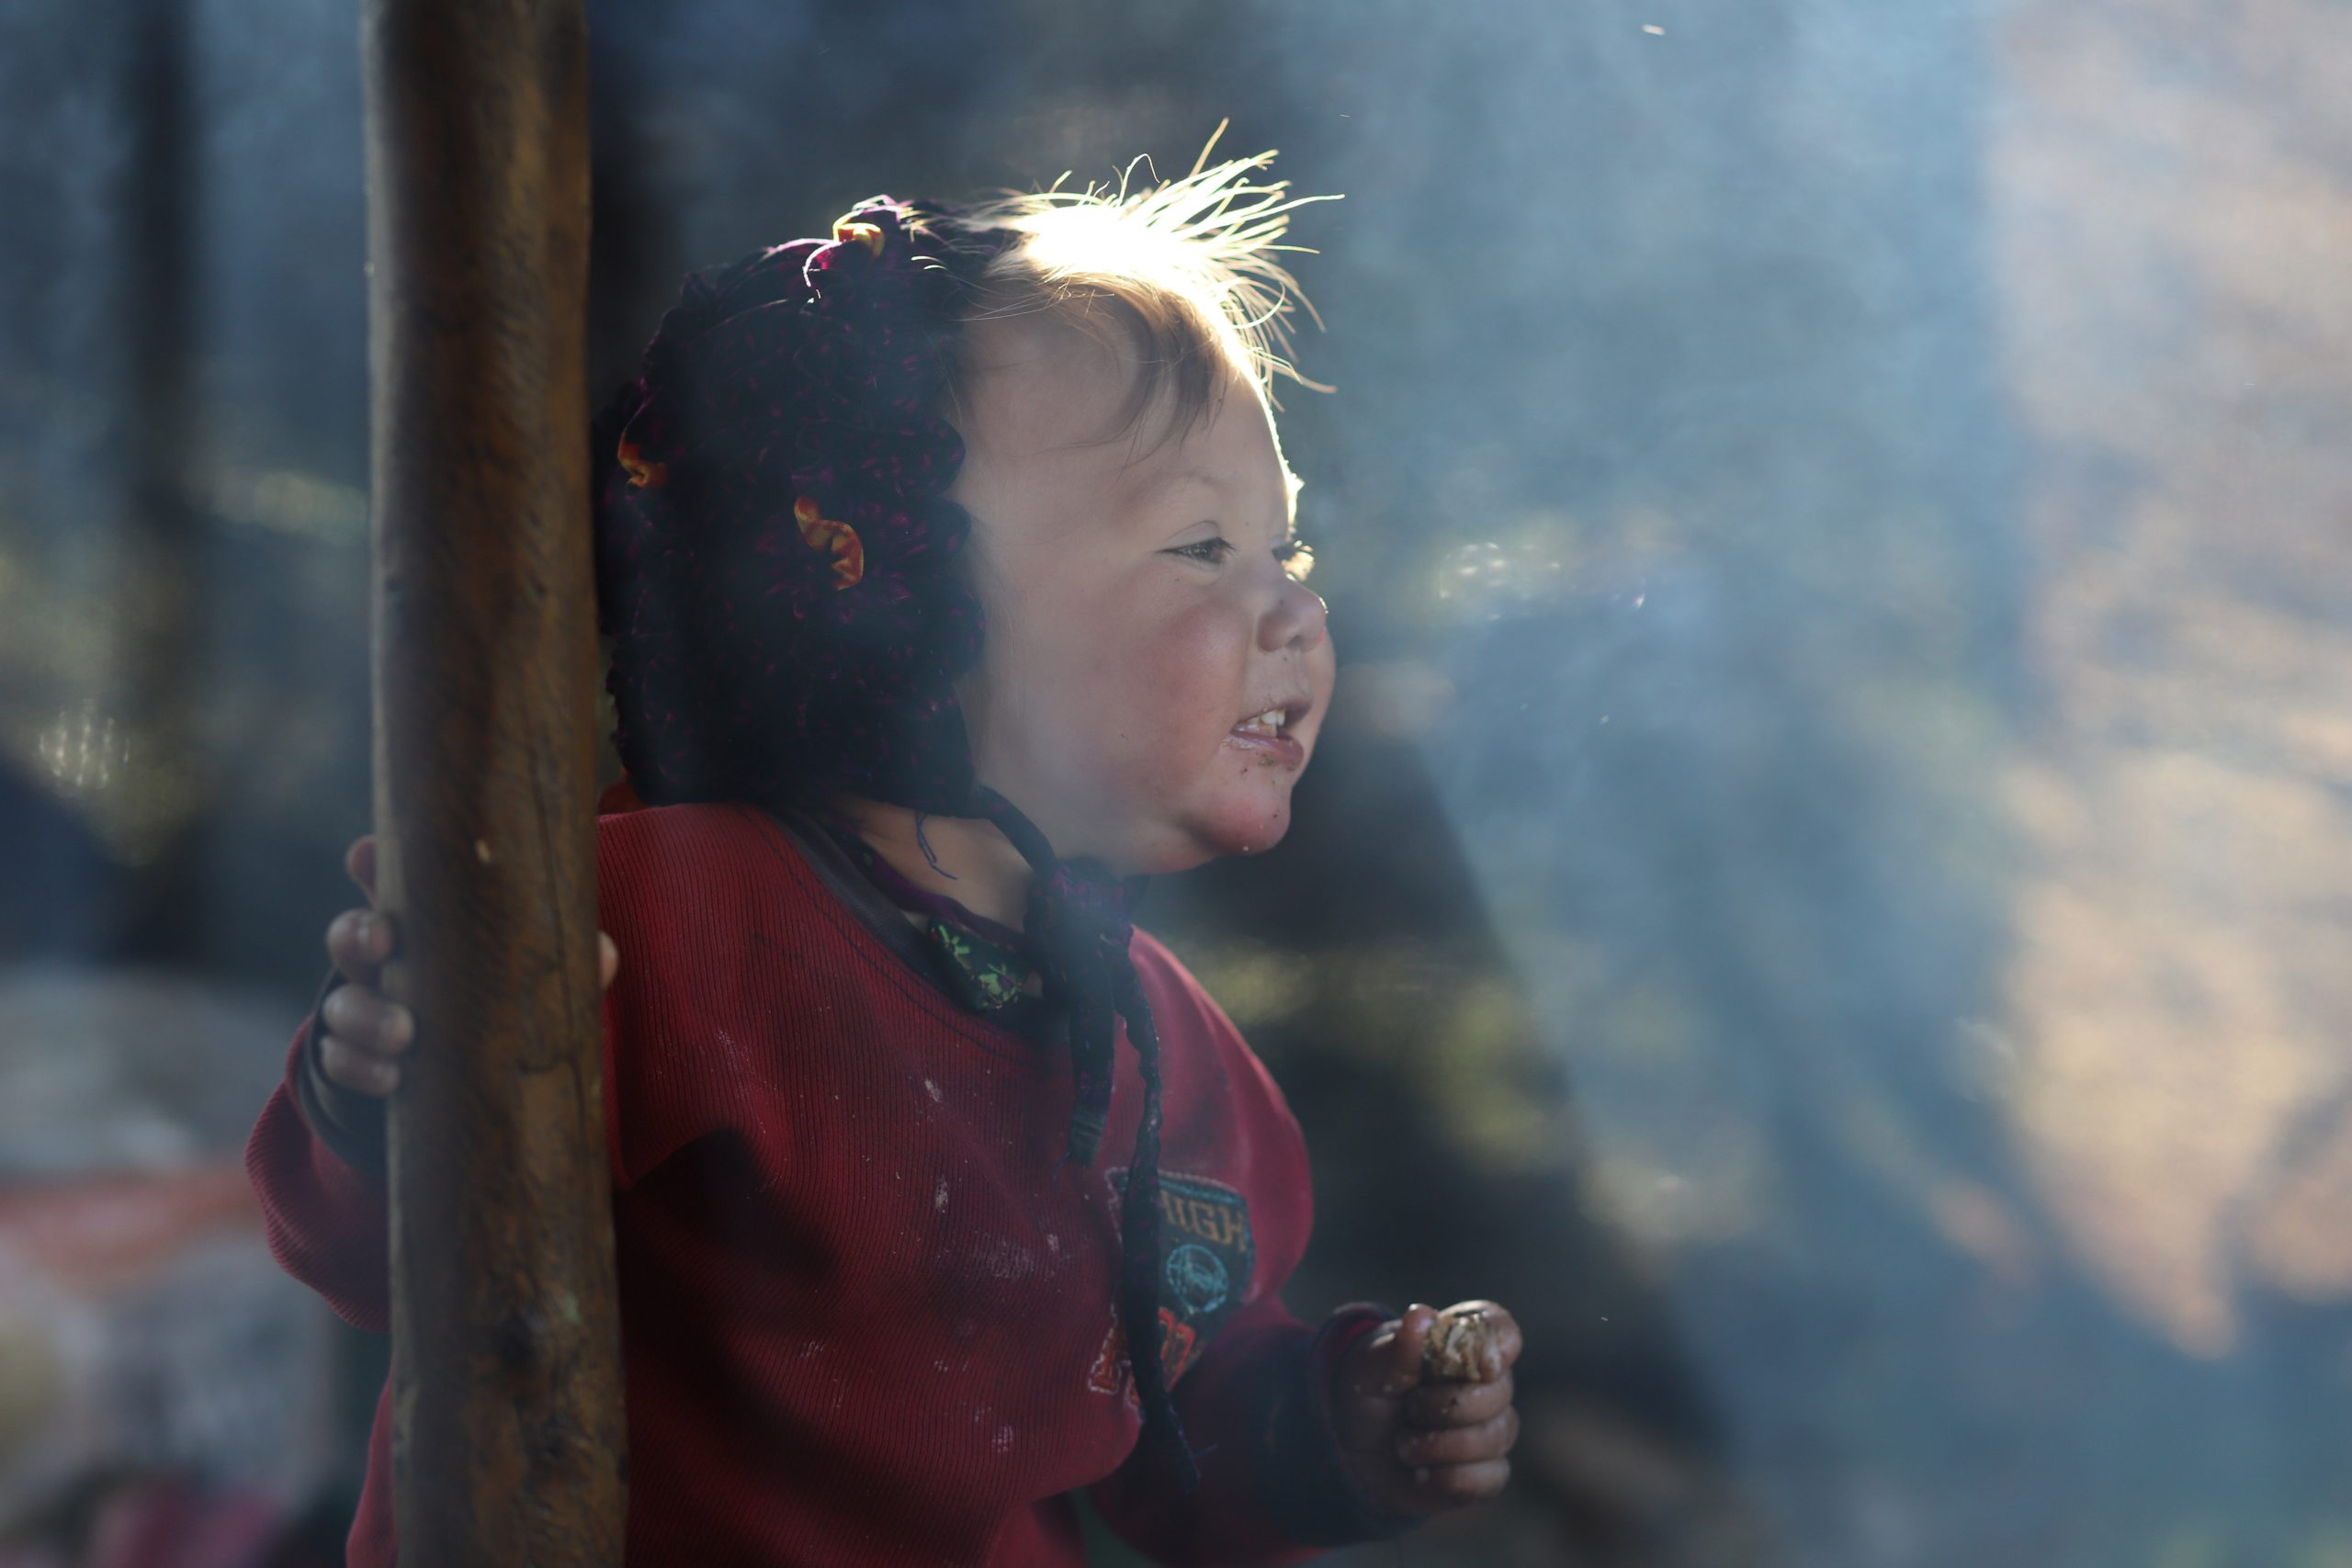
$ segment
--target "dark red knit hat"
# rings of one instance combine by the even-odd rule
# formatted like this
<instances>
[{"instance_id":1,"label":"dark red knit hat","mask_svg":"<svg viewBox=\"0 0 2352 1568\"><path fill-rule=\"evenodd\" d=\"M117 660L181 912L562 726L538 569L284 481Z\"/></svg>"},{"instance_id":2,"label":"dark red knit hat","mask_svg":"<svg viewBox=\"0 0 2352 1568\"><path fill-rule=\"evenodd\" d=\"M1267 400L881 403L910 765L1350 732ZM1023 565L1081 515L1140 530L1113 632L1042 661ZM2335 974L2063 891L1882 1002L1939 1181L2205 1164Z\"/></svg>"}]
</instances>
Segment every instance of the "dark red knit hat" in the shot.
<instances>
[{"instance_id":1,"label":"dark red knit hat","mask_svg":"<svg viewBox=\"0 0 2352 1568\"><path fill-rule=\"evenodd\" d=\"M957 561L970 518L946 493L963 460L963 440L942 415L962 305L981 267L1012 236L964 229L944 207L873 197L836 222L832 238L775 245L689 280L646 351L641 372L612 400L594 427L600 628L610 637L617 747L639 795L650 804L719 798L811 802L845 791L938 813L964 811L973 776L953 682L978 659L983 617Z\"/></svg>"}]
</instances>

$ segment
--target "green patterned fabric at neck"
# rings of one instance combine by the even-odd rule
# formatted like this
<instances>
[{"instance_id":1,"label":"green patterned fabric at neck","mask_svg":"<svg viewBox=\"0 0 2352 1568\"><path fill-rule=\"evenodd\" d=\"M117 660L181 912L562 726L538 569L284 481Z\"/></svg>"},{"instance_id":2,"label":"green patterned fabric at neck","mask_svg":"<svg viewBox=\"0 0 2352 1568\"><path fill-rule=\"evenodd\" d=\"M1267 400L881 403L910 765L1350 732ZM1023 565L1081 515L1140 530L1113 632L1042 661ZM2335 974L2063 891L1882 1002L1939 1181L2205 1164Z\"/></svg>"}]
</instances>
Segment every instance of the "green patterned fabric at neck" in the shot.
<instances>
[{"instance_id":1,"label":"green patterned fabric at neck","mask_svg":"<svg viewBox=\"0 0 2352 1568\"><path fill-rule=\"evenodd\" d=\"M1017 933L975 914L953 898L918 887L892 867L845 819L820 811L815 820L871 881L900 908L927 918L925 929L942 987L964 1008L1007 1030L1035 1039L1046 1038L1052 1016L1044 1000L1044 980Z\"/></svg>"},{"instance_id":2,"label":"green patterned fabric at neck","mask_svg":"<svg viewBox=\"0 0 2352 1568\"><path fill-rule=\"evenodd\" d=\"M936 915L926 928L934 949L943 961L939 966L952 994L967 1008L1008 1029L1025 1033L1035 1032L1044 1021L1043 978L1019 950L1008 947Z\"/></svg>"}]
</instances>

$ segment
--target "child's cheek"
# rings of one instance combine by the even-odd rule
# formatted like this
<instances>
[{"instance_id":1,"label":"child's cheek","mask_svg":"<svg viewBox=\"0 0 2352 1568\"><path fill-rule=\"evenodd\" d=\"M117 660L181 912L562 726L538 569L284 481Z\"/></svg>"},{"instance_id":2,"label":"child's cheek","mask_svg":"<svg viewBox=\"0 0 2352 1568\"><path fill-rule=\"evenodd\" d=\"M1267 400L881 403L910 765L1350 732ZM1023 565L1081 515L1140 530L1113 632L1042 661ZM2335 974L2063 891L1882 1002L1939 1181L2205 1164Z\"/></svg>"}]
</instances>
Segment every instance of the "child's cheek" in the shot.
<instances>
[{"instance_id":1,"label":"child's cheek","mask_svg":"<svg viewBox=\"0 0 2352 1568\"><path fill-rule=\"evenodd\" d=\"M1152 714L1170 744L1182 747L1196 758L1215 753L1226 734L1244 717L1244 705L1265 694L1248 690L1252 623L1227 606L1210 602L1172 618L1142 648L1137 671L1141 711Z\"/></svg>"},{"instance_id":2,"label":"child's cheek","mask_svg":"<svg viewBox=\"0 0 2352 1568\"><path fill-rule=\"evenodd\" d=\"M1258 623L1244 605L1198 599L1191 604L1152 605L1160 614L1131 613L1119 624L1102 623L1091 657L1074 655L1066 680L1084 697L1069 710L1096 716L1092 763L1069 776L1091 778L1145 840L1156 840L1170 826L1193 847L1182 863L1196 865L1202 858L1261 852L1278 842L1288 828L1288 793L1298 770L1263 753L1227 743L1246 705L1271 694L1272 682L1296 678L1278 675L1255 647ZM1319 705L1329 686L1310 666Z\"/></svg>"}]
</instances>

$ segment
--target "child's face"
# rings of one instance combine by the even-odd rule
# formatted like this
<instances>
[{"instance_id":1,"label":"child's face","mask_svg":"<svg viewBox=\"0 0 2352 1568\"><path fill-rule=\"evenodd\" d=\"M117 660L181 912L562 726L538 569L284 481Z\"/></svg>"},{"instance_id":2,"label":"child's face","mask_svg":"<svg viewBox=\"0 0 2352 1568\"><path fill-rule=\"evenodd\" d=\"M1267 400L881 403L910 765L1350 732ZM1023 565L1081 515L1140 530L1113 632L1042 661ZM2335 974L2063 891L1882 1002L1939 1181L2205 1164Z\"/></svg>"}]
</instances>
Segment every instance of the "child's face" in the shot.
<instances>
[{"instance_id":1,"label":"child's face","mask_svg":"<svg viewBox=\"0 0 2352 1568\"><path fill-rule=\"evenodd\" d=\"M959 424L968 452L953 493L974 515L970 558L988 624L980 665L958 683L979 775L1031 816L1064 857L1092 853L1121 872L1163 873L1272 846L1288 828L1290 791L1310 754L1331 694L1335 665L1320 599L1290 576L1279 558L1293 522L1293 485L1262 399L1238 370L1212 416L1137 462L1159 432L1097 445L1129 391L1131 368L1076 333L1031 321L974 322L967 330L975 372ZM1235 731L1271 708L1287 709L1279 739Z\"/></svg>"}]
</instances>

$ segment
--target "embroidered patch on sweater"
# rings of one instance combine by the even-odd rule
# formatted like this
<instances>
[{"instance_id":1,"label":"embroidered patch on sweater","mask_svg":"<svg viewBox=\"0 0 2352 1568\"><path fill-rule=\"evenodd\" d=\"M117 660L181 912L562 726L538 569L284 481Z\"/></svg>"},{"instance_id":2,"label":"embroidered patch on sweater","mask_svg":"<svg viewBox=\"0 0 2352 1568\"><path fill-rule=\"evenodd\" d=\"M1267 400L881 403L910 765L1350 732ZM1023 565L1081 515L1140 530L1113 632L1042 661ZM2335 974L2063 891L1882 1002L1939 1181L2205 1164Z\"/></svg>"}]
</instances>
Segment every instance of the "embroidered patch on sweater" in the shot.
<instances>
[{"instance_id":1,"label":"embroidered patch on sweater","mask_svg":"<svg viewBox=\"0 0 2352 1568\"><path fill-rule=\"evenodd\" d=\"M1159 1237L1161 1354L1166 1382L1171 1388L1242 1303L1249 1291L1256 1258L1247 1200L1237 1190L1220 1183L1163 1171L1159 1178L1160 1234ZM1114 1312L1110 1328L1089 1372L1088 1386L1096 1392L1135 1396L1125 1342ZM1104 1173L1115 1197L1124 1197L1126 1170L1115 1168Z\"/></svg>"}]
</instances>

